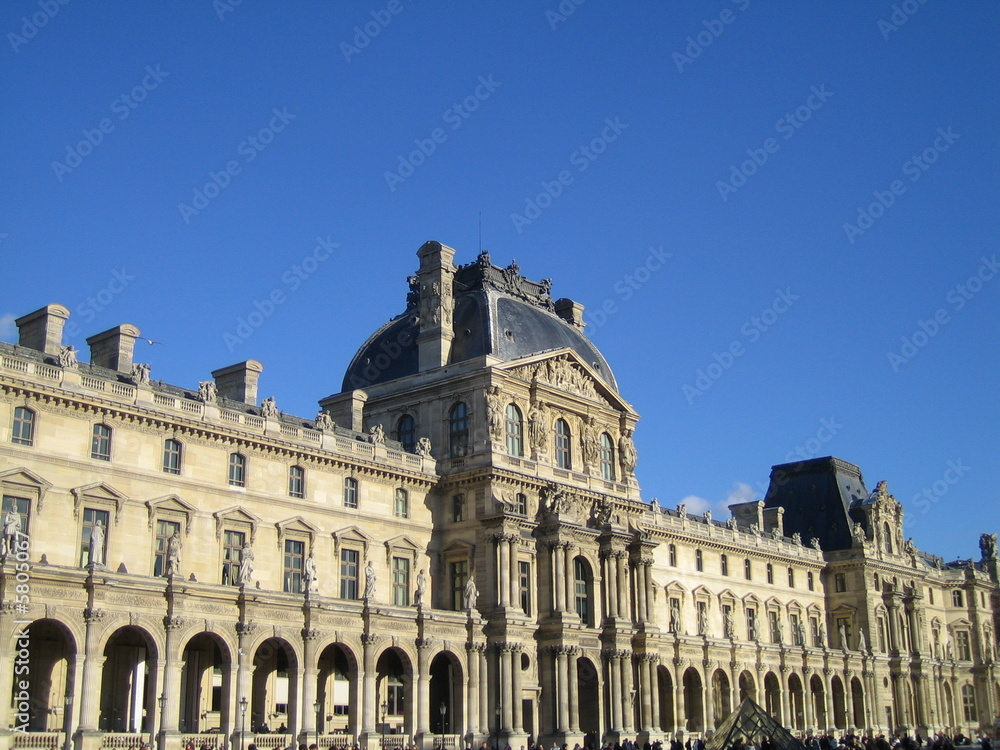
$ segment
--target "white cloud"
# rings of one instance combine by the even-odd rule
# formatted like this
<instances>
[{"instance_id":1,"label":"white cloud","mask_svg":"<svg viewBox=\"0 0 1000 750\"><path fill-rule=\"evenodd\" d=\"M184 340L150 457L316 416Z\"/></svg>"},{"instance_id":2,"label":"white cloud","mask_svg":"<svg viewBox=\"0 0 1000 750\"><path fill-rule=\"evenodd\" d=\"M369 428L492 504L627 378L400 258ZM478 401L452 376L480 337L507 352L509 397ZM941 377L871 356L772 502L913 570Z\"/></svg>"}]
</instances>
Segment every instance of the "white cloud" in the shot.
<instances>
[{"instance_id":1,"label":"white cloud","mask_svg":"<svg viewBox=\"0 0 1000 750\"><path fill-rule=\"evenodd\" d=\"M703 515L705 511L712 507L712 503L707 499L694 495L688 495L679 502L685 504L688 513L694 515Z\"/></svg>"},{"instance_id":2,"label":"white cloud","mask_svg":"<svg viewBox=\"0 0 1000 750\"><path fill-rule=\"evenodd\" d=\"M0 316L0 339L5 340L13 338L17 329L14 323L16 316L10 313L1 315Z\"/></svg>"}]
</instances>

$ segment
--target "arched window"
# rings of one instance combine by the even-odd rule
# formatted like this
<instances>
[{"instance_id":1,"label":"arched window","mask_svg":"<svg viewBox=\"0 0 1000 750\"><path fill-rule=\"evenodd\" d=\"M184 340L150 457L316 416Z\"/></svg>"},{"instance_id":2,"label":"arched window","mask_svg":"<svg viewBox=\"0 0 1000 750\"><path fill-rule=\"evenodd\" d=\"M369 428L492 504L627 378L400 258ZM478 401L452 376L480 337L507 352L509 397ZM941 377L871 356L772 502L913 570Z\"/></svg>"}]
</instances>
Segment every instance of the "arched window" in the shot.
<instances>
[{"instance_id":1,"label":"arched window","mask_svg":"<svg viewBox=\"0 0 1000 750\"><path fill-rule=\"evenodd\" d=\"M890 528L888 523L883 523L883 532L884 548L886 553L891 554L893 553L892 537L890 532Z\"/></svg>"},{"instance_id":2,"label":"arched window","mask_svg":"<svg viewBox=\"0 0 1000 750\"><path fill-rule=\"evenodd\" d=\"M520 457L524 455L523 446L523 421L521 411L514 403L509 403L506 408L506 435L507 451L510 456Z\"/></svg>"},{"instance_id":3,"label":"arched window","mask_svg":"<svg viewBox=\"0 0 1000 750\"><path fill-rule=\"evenodd\" d=\"M574 584L575 610L584 626L592 626L593 608L591 604L592 583L593 579L589 563L582 557L576 557L574 561Z\"/></svg>"},{"instance_id":4,"label":"arched window","mask_svg":"<svg viewBox=\"0 0 1000 750\"><path fill-rule=\"evenodd\" d=\"M32 409L25 407L15 407L13 417L12 442L16 444L29 446L33 445L35 418L35 413Z\"/></svg>"},{"instance_id":5,"label":"arched window","mask_svg":"<svg viewBox=\"0 0 1000 750\"><path fill-rule=\"evenodd\" d=\"M560 418L555 422L555 446L556 464L559 469L569 470L572 468L571 441L570 429L568 423L564 420Z\"/></svg>"},{"instance_id":6,"label":"arched window","mask_svg":"<svg viewBox=\"0 0 1000 750\"><path fill-rule=\"evenodd\" d=\"M601 434L600 439L600 465L602 478L606 481L615 481L614 450L614 445L611 436L606 432Z\"/></svg>"},{"instance_id":7,"label":"arched window","mask_svg":"<svg viewBox=\"0 0 1000 750\"><path fill-rule=\"evenodd\" d=\"M181 473L182 445L179 440L173 439L167 439L164 443L163 461L162 470L166 473L178 475Z\"/></svg>"},{"instance_id":8,"label":"arched window","mask_svg":"<svg viewBox=\"0 0 1000 750\"><path fill-rule=\"evenodd\" d=\"M396 438L402 445L403 450L407 452L414 452L416 443L416 432L415 421L412 415L406 413L397 421Z\"/></svg>"},{"instance_id":9,"label":"arched window","mask_svg":"<svg viewBox=\"0 0 1000 750\"><path fill-rule=\"evenodd\" d=\"M463 402L458 402L452 406L449 415L449 454L451 458L458 458L466 456L469 452L469 414L467 405Z\"/></svg>"},{"instance_id":10,"label":"arched window","mask_svg":"<svg viewBox=\"0 0 1000 750\"><path fill-rule=\"evenodd\" d=\"M233 453L229 455L228 482L231 486L246 487L246 457L239 453Z\"/></svg>"}]
</instances>

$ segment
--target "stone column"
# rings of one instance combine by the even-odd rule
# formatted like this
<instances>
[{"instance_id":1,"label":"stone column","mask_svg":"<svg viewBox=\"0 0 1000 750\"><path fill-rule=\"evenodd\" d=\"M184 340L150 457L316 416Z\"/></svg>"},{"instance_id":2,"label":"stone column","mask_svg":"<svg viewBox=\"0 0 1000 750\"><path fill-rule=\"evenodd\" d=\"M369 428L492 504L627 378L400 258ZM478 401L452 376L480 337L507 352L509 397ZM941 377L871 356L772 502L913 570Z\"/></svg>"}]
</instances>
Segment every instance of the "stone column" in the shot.
<instances>
[{"instance_id":1,"label":"stone column","mask_svg":"<svg viewBox=\"0 0 1000 750\"><path fill-rule=\"evenodd\" d=\"M429 690L430 672L430 654L431 640L419 637L416 641L418 664L416 714L414 718L415 734L420 735L429 733L430 699Z\"/></svg>"},{"instance_id":2,"label":"stone column","mask_svg":"<svg viewBox=\"0 0 1000 750\"><path fill-rule=\"evenodd\" d=\"M502 731L507 734L511 733L513 724L513 704L512 655L512 645L507 643L497 645L497 650L501 695L501 713L500 722Z\"/></svg>"},{"instance_id":3,"label":"stone column","mask_svg":"<svg viewBox=\"0 0 1000 750\"><path fill-rule=\"evenodd\" d=\"M628 651L623 651L621 662L622 688L622 693L624 705L623 710L623 731L629 734L634 733L635 697L633 689L632 653Z\"/></svg>"},{"instance_id":4,"label":"stone column","mask_svg":"<svg viewBox=\"0 0 1000 750\"><path fill-rule=\"evenodd\" d=\"M610 618L618 618L618 584L617 567L616 560L613 553L607 553L603 558L605 570L604 578L607 603L606 616Z\"/></svg>"},{"instance_id":5,"label":"stone column","mask_svg":"<svg viewBox=\"0 0 1000 750\"><path fill-rule=\"evenodd\" d=\"M575 579L574 556L573 554L574 548L572 544L567 543L564 548L563 552L565 557L565 577L562 583L565 589L566 610L572 613L576 613L575 598Z\"/></svg>"},{"instance_id":6,"label":"stone column","mask_svg":"<svg viewBox=\"0 0 1000 750\"><path fill-rule=\"evenodd\" d=\"M621 651L611 650L607 652L609 657L609 673L611 713L611 725L610 730L615 733L620 733L622 729L622 708L621 685Z\"/></svg>"},{"instance_id":7,"label":"stone column","mask_svg":"<svg viewBox=\"0 0 1000 750\"><path fill-rule=\"evenodd\" d=\"M480 667L479 658L480 644L467 643L466 648L468 668L468 677L466 701L466 720L465 725L467 733L478 734L480 727Z\"/></svg>"},{"instance_id":8,"label":"stone column","mask_svg":"<svg viewBox=\"0 0 1000 750\"><path fill-rule=\"evenodd\" d=\"M618 588L618 609L617 616L622 619L626 620L630 619L627 571L625 563L625 555L621 552L615 552L616 573Z\"/></svg>"},{"instance_id":9,"label":"stone column","mask_svg":"<svg viewBox=\"0 0 1000 750\"><path fill-rule=\"evenodd\" d=\"M634 567L634 580L637 602L637 621L644 624L647 620L647 604L645 576L646 571L644 566L641 561L637 561Z\"/></svg>"},{"instance_id":10,"label":"stone column","mask_svg":"<svg viewBox=\"0 0 1000 750\"><path fill-rule=\"evenodd\" d=\"M374 735L376 728L376 710L377 706L375 652L379 638L376 634L367 633L362 635L363 655L361 733L368 735Z\"/></svg>"},{"instance_id":11,"label":"stone column","mask_svg":"<svg viewBox=\"0 0 1000 750\"><path fill-rule=\"evenodd\" d=\"M647 622L655 625L656 617L653 606L654 598L654 588L652 578L652 558L647 557L643 559L643 581L644 579L646 609L645 613Z\"/></svg>"},{"instance_id":12,"label":"stone column","mask_svg":"<svg viewBox=\"0 0 1000 750\"><path fill-rule=\"evenodd\" d=\"M179 726L180 698L180 674L181 666L177 651L177 637L178 631L183 624L180 618L168 615L163 618L163 623L165 631L165 665L163 673L162 692L164 703L159 725L164 738L164 748L166 745L166 736L177 733Z\"/></svg>"},{"instance_id":13,"label":"stone column","mask_svg":"<svg viewBox=\"0 0 1000 750\"><path fill-rule=\"evenodd\" d=\"M556 706L555 729L556 733L563 734L568 732L569 697L568 692L568 662L567 646L553 646L554 660L554 672L556 688Z\"/></svg>"},{"instance_id":14,"label":"stone column","mask_svg":"<svg viewBox=\"0 0 1000 750\"><path fill-rule=\"evenodd\" d=\"M488 688L488 668L485 644L477 644L480 680L483 688L479 690L479 733L484 735L489 733L490 724L492 713L490 709L489 700L490 692Z\"/></svg>"},{"instance_id":15,"label":"stone column","mask_svg":"<svg viewBox=\"0 0 1000 750\"><path fill-rule=\"evenodd\" d=\"M575 734L580 732L579 713L579 698L578 665L577 661L579 650L576 646L570 646L567 653L568 673L567 689L568 687L568 703L569 709L568 728L569 732Z\"/></svg>"},{"instance_id":16,"label":"stone column","mask_svg":"<svg viewBox=\"0 0 1000 750\"><path fill-rule=\"evenodd\" d=\"M316 713L314 706L317 696L317 660L315 652L319 631L314 629L303 628L301 632L304 646L303 653L302 686L300 690L302 710L301 733L307 735L313 733L317 730L316 721Z\"/></svg>"},{"instance_id":17,"label":"stone column","mask_svg":"<svg viewBox=\"0 0 1000 750\"><path fill-rule=\"evenodd\" d=\"M810 679L808 673L803 673L803 699L804 719L807 730L811 728L816 728L816 721Z\"/></svg>"},{"instance_id":18,"label":"stone column","mask_svg":"<svg viewBox=\"0 0 1000 750\"><path fill-rule=\"evenodd\" d=\"M844 695L845 703L845 728L854 725L853 696L853 689L851 677L853 673L851 669L845 669L844 674L844 687L845 691Z\"/></svg>"},{"instance_id":19,"label":"stone column","mask_svg":"<svg viewBox=\"0 0 1000 750\"><path fill-rule=\"evenodd\" d=\"M520 657L522 648L520 644L510 644L511 650L510 654L512 691L512 731L516 734L523 733L523 693L521 663Z\"/></svg>"},{"instance_id":20,"label":"stone column","mask_svg":"<svg viewBox=\"0 0 1000 750\"><path fill-rule=\"evenodd\" d=\"M510 605L516 609L521 609L521 603L519 593L519 577L518 538L516 535L508 535L509 557L510 601Z\"/></svg>"},{"instance_id":21,"label":"stone column","mask_svg":"<svg viewBox=\"0 0 1000 750\"><path fill-rule=\"evenodd\" d=\"M554 610L557 612L562 612L566 610L565 565L564 545L557 543L552 545L551 550L551 555L554 569L552 582L554 602Z\"/></svg>"},{"instance_id":22,"label":"stone column","mask_svg":"<svg viewBox=\"0 0 1000 750\"><path fill-rule=\"evenodd\" d=\"M510 553L509 542L506 535L500 535L496 536L497 544L497 564L499 591L499 605L502 607L510 607L510 578L509 574L510 562Z\"/></svg>"},{"instance_id":23,"label":"stone column","mask_svg":"<svg viewBox=\"0 0 1000 750\"><path fill-rule=\"evenodd\" d=\"M829 668L824 668L824 680L823 678L824 688L826 722L828 726L823 729L835 726L835 715L833 709L831 676L832 670Z\"/></svg>"},{"instance_id":24,"label":"stone column","mask_svg":"<svg viewBox=\"0 0 1000 750\"><path fill-rule=\"evenodd\" d=\"M674 684L675 702L675 706L674 719L675 723L674 732L682 732L686 731L687 720L686 711L686 704L684 692L682 671L678 667Z\"/></svg>"},{"instance_id":25,"label":"stone column","mask_svg":"<svg viewBox=\"0 0 1000 750\"><path fill-rule=\"evenodd\" d=\"M714 712L715 704L713 686L713 676L706 667L706 673L704 681L704 696L703 700L704 712L704 722L705 732L714 730ZM787 727L789 723L785 720L783 708L785 701L782 701L782 716L781 720L782 725Z\"/></svg>"},{"instance_id":26,"label":"stone column","mask_svg":"<svg viewBox=\"0 0 1000 750\"><path fill-rule=\"evenodd\" d=\"M641 709L638 726L639 732L648 732L653 730L652 711L652 701L649 665L653 662L651 656L647 654L637 655L638 671L638 687Z\"/></svg>"},{"instance_id":27,"label":"stone column","mask_svg":"<svg viewBox=\"0 0 1000 750\"><path fill-rule=\"evenodd\" d=\"M78 696L80 701L80 722L79 729L83 732L96 731L100 698L100 680L104 659L98 652L98 630L103 622L106 613L102 610L87 607L84 613L84 617L86 629L85 638L85 657L83 675L82 695Z\"/></svg>"}]
</instances>

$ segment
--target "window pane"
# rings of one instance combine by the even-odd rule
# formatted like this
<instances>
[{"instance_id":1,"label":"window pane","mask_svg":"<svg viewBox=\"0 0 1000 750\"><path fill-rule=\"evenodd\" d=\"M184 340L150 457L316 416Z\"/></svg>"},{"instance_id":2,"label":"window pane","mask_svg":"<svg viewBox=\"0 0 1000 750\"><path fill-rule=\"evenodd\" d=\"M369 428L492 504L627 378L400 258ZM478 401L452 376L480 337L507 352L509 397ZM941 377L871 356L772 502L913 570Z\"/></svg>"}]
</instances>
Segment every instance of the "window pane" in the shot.
<instances>
[{"instance_id":1,"label":"window pane","mask_svg":"<svg viewBox=\"0 0 1000 750\"><path fill-rule=\"evenodd\" d=\"M179 533L180 529L180 524L176 522L157 520L156 535L154 542L154 565L153 576L165 576L166 572L169 542L174 533Z\"/></svg>"},{"instance_id":2,"label":"window pane","mask_svg":"<svg viewBox=\"0 0 1000 750\"><path fill-rule=\"evenodd\" d=\"M515 404L512 403L507 406L506 413L506 423L507 451L509 455L517 457L523 456L523 424L521 412Z\"/></svg>"},{"instance_id":3,"label":"window pane","mask_svg":"<svg viewBox=\"0 0 1000 750\"><path fill-rule=\"evenodd\" d=\"M295 540L286 540L284 544L283 573L283 591L290 593L302 593L302 578L304 558L305 542Z\"/></svg>"},{"instance_id":4,"label":"window pane","mask_svg":"<svg viewBox=\"0 0 1000 750\"><path fill-rule=\"evenodd\" d=\"M103 541L100 551L100 558L94 561L102 564L106 560L107 542L107 534L109 518L109 511L88 508L84 508L83 517L83 524L81 534L81 566L86 567L91 563L91 540L97 526L101 527L100 535Z\"/></svg>"},{"instance_id":5,"label":"window pane","mask_svg":"<svg viewBox=\"0 0 1000 750\"><path fill-rule=\"evenodd\" d=\"M392 568L393 604L396 606L410 606L409 594L410 560L405 558L394 557L392 561L393 565Z\"/></svg>"},{"instance_id":6,"label":"window pane","mask_svg":"<svg viewBox=\"0 0 1000 750\"><path fill-rule=\"evenodd\" d=\"M560 419L556 421L555 440L556 463L558 468L568 470L572 469L571 444L571 437L569 427L565 420Z\"/></svg>"},{"instance_id":7,"label":"window pane","mask_svg":"<svg viewBox=\"0 0 1000 750\"><path fill-rule=\"evenodd\" d=\"M245 457L237 453L232 453L229 458L229 472L228 476L229 484L233 486L245 487L246 469L246 461Z\"/></svg>"},{"instance_id":8,"label":"window pane","mask_svg":"<svg viewBox=\"0 0 1000 750\"><path fill-rule=\"evenodd\" d=\"M299 466L292 466L289 470L289 479L288 492L291 497L300 498L304 497L304 469Z\"/></svg>"},{"instance_id":9,"label":"window pane","mask_svg":"<svg viewBox=\"0 0 1000 750\"><path fill-rule=\"evenodd\" d=\"M181 460L181 443L174 439L167 439L164 444L163 465L163 471L172 474L180 474Z\"/></svg>"},{"instance_id":10,"label":"window pane","mask_svg":"<svg viewBox=\"0 0 1000 750\"><path fill-rule=\"evenodd\" d=\"M14 409L14 417L12 433L12 442L16 444L31 446L33 443L34 423L35 415L34 411L25 407L18 407Z\"/></svg>"},{"instance_id":11,"label":"window pane","mask_svg":"<svg viewBox=\"0 0 1000 750\"><path fill-rule=\"evenodd\" d=\"M358 509L358 483L356 479L349 477L344 479L344 507Z\"/></svg>"},{"instance_id":12,"label":"window pane","mask_svg":"<svg viewBox=\"0 0 1000 750\"><path fill-rule=\"evenodd\" d=\"M397 425L397 433L396 438L402 444L403 450L414 453L416 441L415 419L409 414L402 416Z\"/></svg>"},{"instance_id":13,"label":"window pane","mask_svg":"<svg viewBox=\"0 0 1000 750\"><path fill-rule=\"evenodd\" d=\"M606 481L615 481L614 450L612 439L607 433L602 433L600 440L600 461L602 478Z\"/></svg>"},{"instance_id":14,"label":"window pane","mask_svg":"<svg viewBox=\"0 0 1000 750\"><path fill-rule=\"evenodd\" d=\"M242 552L245 542L245 534L242 532L226 530L224 534L222 581L223 584L239 585L239 570L242 559Z\"/></svg>"},{"instance_id":15,"label":"window pane","mask_svg":"<svg viewBox=\"0 0 1000 750\"><path fill-rule=\"evenodd\" d=\"M100 460L110 460L111 428L105 425L95 425L93 429L92 446L92 450L91 457Z\"/></svg>"},{"instance_id":16,"label":"window pane","mask_svg":"<svg viewBox=\"0 0 1000 750\"><path fill-rule=\"evenodd\" d=\"M402 518L408 518L408 494L406 490L398 487L395 492L394 512L395 516Z\"/></svg>"},{"instance_id":17,"label":"window pane","mask_svg":"<svg viewBox=\"0 0 1000 750\"><path fill-rule=\"evenodd\" d=\"M469 420L468 409L465 403L459 401L452 408L449 414L449 439L450 457L454 458L463 457L469 453Z\"/></svg>"},{"instance_id":18,"label":"window pane","mask_svg":"<svg viewBox=\"0 0 1000 750\"><path fill-rule=\"evenodd\" d=\"M354 600L357 599L358 589L358 568L359 554L357 550L345 549L341 551L341 598Z\"/></svg>"}]
</instances>

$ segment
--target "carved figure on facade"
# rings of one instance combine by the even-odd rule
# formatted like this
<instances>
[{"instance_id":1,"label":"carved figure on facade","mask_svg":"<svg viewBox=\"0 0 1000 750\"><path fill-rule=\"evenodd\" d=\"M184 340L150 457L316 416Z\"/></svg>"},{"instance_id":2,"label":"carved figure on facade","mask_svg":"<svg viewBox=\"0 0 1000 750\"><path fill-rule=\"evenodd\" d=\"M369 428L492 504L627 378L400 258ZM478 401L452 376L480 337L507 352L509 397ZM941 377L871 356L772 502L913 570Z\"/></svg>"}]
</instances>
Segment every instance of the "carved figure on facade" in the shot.
<instances>
[{"instance_id":1,"label":"carved figure on facade","mask_svg":"<svg viewBox=\"0 0 1000 750\"><path fill-rule=\"evenodd\" d=\"M430 439L427 437L420 437L417 442L416 447L417 454L424 457L431 457L431 453L432 447Z\"/></svg>"},{"instance_id":2,"label":"carved figure on facade","mask_svg":"<svg viewBox=\"0 0 1000 750\"><path fill-rule=\"evenodd\" d=\"M852 535L856 544L863 546L866 540L866 536L864 528L861 523L855 522L852 528Z\"/></svg>"},{"instance_id":3,"label":"carved figure on facade","mask_svg":"<svg viewBox=\"0 0 1000 750\"><path fill-rule=\"evenodd\" d=\"M365 587L363 599L367 602L375 600L376 594L376 586L377 582L376 573L371 560L368 560L365 570Z\"/></svg>"},{"instance_id":4,"label":"carved figure on facade","mask_svg":"<svg viewBox=\"0 0 1000 750\"><path fill-rule=\"evenodd\" d=\"M675 599L672 599L670 605L670 610L669 629L671 633L680 634L680 610L679 601Z\"/></svg>"},{"instance_id":5,"label":"carved figure on facade","mask_svg":"<svg viewBox=\"0 0 1000 750\"><path fill-rule=\"evenodd\" d=\"M589 467L597 465L599 458L599 449L597 423L595 418L591 415L584 427L583 436L583 449L585 465Z\"/></svg>"},{"instance_id":6,"label":"carved figure on facade","mask_svg":"<svg viewBox=\"0 0 1000 750\"><path fill-rule=\"evenodd\" d=\"M499 441L503 439L504 427L504 420L503 407L501 399L501 390L499 386L489 386L486 390L487 412L488 427L490 434L495 441Z\"/></svg>"},{"instance_id":7,"label":"carved figure on facade","mask_svg":"<svg viewBox=\"0 0 1000 750\"><path fill-rule=\"evenodd\" d=\"M215 403L218 395L217 386L213 380L199 382L198 396L201 401L205 403Z\"/></svg>"},{"instance_id":8,"label":"carved figure on facade","mask_svg":"<svg viewBox=\"0 0 1000 750\"><path fill-rule=\"evenodd\" d=\"M547 383L558 389L579 395L598 402L607 403L606 399L599 394L590 375L564 356L516 368L510 371L512 375L527 381L538 381Z\"/></svg>"},{"instance_id":9,"label":"carved figure on facade","mask_svg":"<svg viewBox=\"0 0 1000 750\"><path fill-rule=\"evenodd\" d=\"M414 606L419 608L424 606L424 599L426 591L427 581L425 570L421 569L418 574L416 580L416 586L414 600Z\"/></svg>"},{"instance_id":10,"label":"carved figure on facade","mask_svg":"<svg viewBox=\"0 0 1000 750\"><path fill-rule=\"evenodd\" d=\"M64 346L61 346L58 356L59 365L65 368L76 368L78 365L77 352L72 345L68 345Z\"/></svg>"},{"instance_id":11,"label":"carved figure on facade","mask_svg":"<svg viewBox=\"0 0 1000 750\"><path fill-rule=\"evenodd\" d=\"M723 618L724 632L725 637L730 638L734 638L734 626L733 615L731 609L725 609Z\"/></svg>"},{"instance_id":12,"label":"carved figure on facade","mask_svg":"<svg viewBox=\"0 0 1000 750\"><path fill-rule=\"evenodd\" d=\"M619 461L623 470L624 477L627 477L634 472L637 462L637 455L633 438L633 429L627 428L619 439Z\"/></svg>"},{"instance_id":13,"label":"carved figure on facade","mask_svg":"<svg viewBox=\"0 0 1000 750\"><path fill-rule=\"evenodd\" d=\"M825 626L822 622L819 624L818 631L819 641L821 646L826 647L827 645L827 640Z\"/></svg>"},{"instance_id":14,"label":"carved figure on facade","mask_svg":"<svg viewBox=\"0 0 1000 750\"><path fill-rule=\"evenodd\" d=\"M620 525L621 520L620 516L615 510L613 502L609 499L605 497L599 497L594 501L591 512L591 516L598 527L604 526L609 524Z\"/></svg>"},{"instance_id":15,"label":"carved figure on facade","mask_svg":"<svg viewBox=\"0 0 1000 750\"><path fill-rule=\"evenodd\" d=\"M687 520L687 507L686 503L682 502L677 505L677 513L681 520Z\"/></svg>"},{"instance_id":16,"label":"carved figure on facade","mask_svg":"<svg viewBox=\"0 0 1000 750\"><path fill-rule=\"evenodd\" d=\"M241 558L238 574L239 578L238 583L243 586L249 585L252 581L254 566L254 554L250 543L245 543L242 549Z\"/></svg>"},{"instance_id":17,"label":"carved figure on facade","mask_svg":"<svg viewBox=\"0 0 1000 750\"><path fill-rule=\"evenodd\" d=\"M706 523L710 527L708 531L711 531L712 523L712 513L710 509L707 509L704 514L704 518Z\"/></svg>"},{"instance_id":18,"label":"carved figure on facade","mask_svg":"<svg viewBox=\"0 0 1000 750\"><path fill-rule=\"evenodd\" d=\"M463 601L464 609L471 615L475 607L478 596L478 590L475 584L474 575L470 574L467 580L463 595Z\"/></svg>"},{"instance_id":19,"label":"carved figure on facade","mask_svg":"<svg viewBox=\"0 0 1000 750\"><path fill-rule=\"evenodd\" d=\"M802 544L802 538L800 532L794 532L791 537L793 543L799 546L803 545Z\"/></svg>"},{"instance_id":20,"label":"carved figure on facade","mask_svg":"<svg viewBox=\"0 0 1000 750\"><path fill-rule=\"evenodd\" d=\"M304 564L304 571L303 576L304 590L307 594L318 590L317 567L313 551L311 550Z\"/></svg>"},{"instance_id":21,"label":"carved figure on facade","mask_svg":"<svg viewBox=\"0 0 1000 750\"><path fill-rule=\"evenodd\" d=\"M543 401L538 400L533 403L529 412L528 421L529 436L530 442L533 448L540 452L545 450L547 442L548 427L547 426L547 407Z\"/></svg>"},{"instance_id":22,"label":"carved figure on facade","mask_svg":"<svg viewBox=\"0 0 1000 750\"><path fill-rule=\"evenodd\" d=\"M698 607L698 633L701 635L707 635L708 626L707 607Z\"/></svg>"},{"instance_id":23,"label":"carved figure on facade","mask_svg":"<svg viewBox=\"0 0 1000 750\"><path fill-rule=\"evenodd\" d=\"M335 424L329 413L325 411L320 411L315 418L315 429L325 432L333 432L335 429Z\"/></svg>"},{"instance_id":24,"label":"carved figure on facade","mask_svg":"<svg viewBox=\"0 0 1000 750\"><path fill-rule=\"evenodd\" d=\"M90 562L91 566L103 566L105 563L105 545L106 531L102 521L99 519L91 529L90 546L89 550L90 554Z\"/></svg>"},{"instance_id":25,"label":"carved figure on facade","mask_svg":"<svg viewBox=\"0 0 1000 750\"><path fill-rule=\"evenodd\" d=\"M369 430L369 441L373 444L380 445L384 445L386 438L385 431L382 425L380 423L372 426Z\"/></svg>"},{"instance_id":26,"label":"carved figure on facade","mask_svg":"<svg viewBox=\"0 0 1000 750\"><path fill-rule=\"evenodd\" d=\"M797 629L798 644L801 646L805 646L807 644L806 635L806 629L804 623L799 622Z\"/></svg>"},{"instance_id":27,"label":"carved figure on facade","mask_svg":"<svg viewBox=\"0 0 1000 750\"><path fill-rule=\"evenodd\" d=\"M813 549L817 550L821 549L820 545L820 541L818 537L812 537L810 541L810 545Z\"/></svg>"},{"instance_id":28,"label":"carved figure on facade","mask_svg":"<svg viewBox=\"0 0 1000 750\"><path fill-rule=\"evenodd\" d=\"M502 513L516 513L518 509L515 494L512 490L499 490L493 492L492 496L496 509Z\"/></svg>"},{"instance_id":29,"label":"carved figure on facade","mask_svg":"<svg viewBox=\"0 0 1000 750\"><path fill-rule=\"evenodd\" d=\"M4 517L3 530L2 549L0 549L0 556L5 557L14 553L16 549L16 543L17 537L20 531L20 516L16 510L12 507L10 507Z\"/></svg>"},{"instance_id":30,"label":"carved figure on facade","mask_svg":"<svg viewBox=\"0 0 1000 750\"><path fill-rule=\"evenodd\" d=\"M726 522L727 528L734 531L737 529L737 522L735 517L730 517Z\"/></svg>"},{"instance_id":31,"label":"carved figure on facade","mask_svg":"<svg viewBox=\"0 0 1000 750\"><path fill-rule=\"evenodd\" d=\"M144 363L134 363L131 372L131 376L134 384L141 386L149 385L150 379L151 365Z\"/></svg>"},{"instance_id":32,"label":"carved figure on facade","mask_svg":"<svg viewBox=\"0 0 1000 750\"><path fill-rule=\"evenodd\" d=\"M274 396L272 396L265 399L261 402L261 415L266 418L277 418L279 413Z\"/></svg>"},{"instance_id":33,"label":"carved figure on facade","mask_svg":"<svg viewBox=\"0 0 1000 750\"><path fill-rule=\"evenodd\" d=\"M859 627L858 632L858 651L863 652L861 653L867 652L867 643L863 627Z\"/></svg>"},{"instance_id":34,"label":"carved figure on facade","mask_svg":"<svg viewBox=\"0 0 1000 750\"><path fill-rule=\"evenodd\" d=\"M980 535L980 548L983 560L995 560L998 556L998 536L996 533L990 534L985 533Z\"/></svg>"},{"instance_id":35,"label":"carved figure on facade","mask_svg":"<svg viewBox=\"0 0 1000 750\"><path fill-rule=\"evenodd\" d=\"M166 567L165 572L168 577L180 574L180 553L182 546L179 532L175 531L168 540L167 546Z\"/></svg>"},{"instance_id":36,"label":"carved figure on facade","mask_svg":"<svg viewBox=\"0 0 1000 750\"><path fill-rule=\"evenodd\" d=\"M753 536L757 537L761 537L761 529L759 525L755 522L750 525L750 532Z\"/></svg>"},{"instance_id":37,"label":"carved figure on facade","mask_svg":"<svg viewBox=\"0 0 1000 750\"><path fill-rule=\"evenodd\" d=\"M849 646L848 642L847 627L846 623L841 622L838 627L841 648L846 651Z\"/></svg>"}]
</instances>

